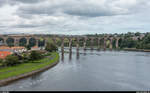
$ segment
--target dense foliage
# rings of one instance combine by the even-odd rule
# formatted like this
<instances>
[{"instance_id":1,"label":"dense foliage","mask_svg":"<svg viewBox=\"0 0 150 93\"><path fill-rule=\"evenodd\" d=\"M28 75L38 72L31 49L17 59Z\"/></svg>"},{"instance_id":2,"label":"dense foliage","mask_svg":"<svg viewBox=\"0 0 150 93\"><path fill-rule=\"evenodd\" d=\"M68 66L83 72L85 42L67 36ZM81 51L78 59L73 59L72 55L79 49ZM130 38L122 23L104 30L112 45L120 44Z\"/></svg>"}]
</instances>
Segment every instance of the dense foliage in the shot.
<instances>
[{"instance_id":1,"label":"dense foliage","mask_svg":"<svg viewBox=\"0 0 150 93\"><path fill-rule=\"evenodd\" d=\"M30 58L30 60L37 60L42 58L43 57L41 53L38 51L31 51Z\"/></svg>"},{"instance_id":2,"label":"dense foliage","mask_svg":"<svg viewBox=\"0 0 150 93\"><path fill-rule=\"evenodd\" d=\"M4 59L0 59L0 66L12 66L23 63L27 63L32 61L41 59L51 54L49 53L46 55L47 52L43 51L32 51L28 53L17 54L17 53L10 55L9 55Z\"/></svg>"},{"instance_id":3,"label":"dense foliage","mask_svg":"<svg viewBox=\"0 0 150 93\"><path fill-rule=\"evenodd\" d=\"M17 56L13 55L8 55L5 60L6 61L2 63L6 66L11 66L15 65L19 63L19 58Z\"/></svg>"},{"instance_id":4,"label":"dense foliage","mask_svg":"<svg viewBox=\"0 0 150 93\"><path fill-rule=\"evenodd\" d=\"M3 64L3 59L0 59L0 66L4 65Z\"/></svg>"},{"instance_id":5,"label":"dense foliage","mask_svg":"<svg viewBox=\"0 0 150 93\"><path fill-rule=\"evenodd\" d=\"M120 48L131 48L144 49L150 49L150 34L148 33L147 33L144 38L140 40L141 39L135 40L131 39L129 35L126 37L125 38L125 39L120 40L119 44ZM136 35L138 35L137 33Z\"/></svg>"},{"instance_id":6,"label":"dense foliage","mask_svg":"<svg viewBox=\"0 0 150 93\"><path fill-rule=\"evenodd\" d=\"M53 43L50 43L48 42L45 49L46 50L50 52L57 51L58 50L57 46Z\"/></svg>"},{"instance_id":7,"label":"dense foliage","mask_svg":"<svg viewBox=\"0 0 150 93\"><path fill-rule=\"evenodd\" d=\"M121 38L123 38L119 40L119 48L123 49L124 48L130 48L145 49L150 49L150 33L142 33L138 32L134 33L129 32L125 34L109 34L109 37L110 36L114 36L112 37L116 36ZM108 34L97 34L93 35L86 35L89 37L103 37L108 35ZM138 40L133 40L132 37L141 37L139 36L144 35L144 37L142 39L138 38ZM115 46L115 42L113 40L113 46ZM86 45L89 46L89 45L90 44Z\"/></svg>"}]
</instances>

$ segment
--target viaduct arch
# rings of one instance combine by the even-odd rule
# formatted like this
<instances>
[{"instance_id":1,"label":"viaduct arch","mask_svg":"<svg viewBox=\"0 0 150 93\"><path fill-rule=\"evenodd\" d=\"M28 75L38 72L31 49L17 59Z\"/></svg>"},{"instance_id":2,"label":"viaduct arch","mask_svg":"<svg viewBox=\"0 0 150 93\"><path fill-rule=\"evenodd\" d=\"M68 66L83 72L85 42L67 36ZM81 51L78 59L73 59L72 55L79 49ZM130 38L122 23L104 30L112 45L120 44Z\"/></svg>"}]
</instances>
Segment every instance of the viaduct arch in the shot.
<instances>
[{"instance_id":1,"label":"viaduct arch","mask_svg":"<svg viewBox=\"0 0 150 93\"><path fill-rule=\"evenodd\" d=\"M122 38L118 37L108 36L109 35L102 37L93 37L81 36L73 35L75 36L59 35L55 35L51 36L51 37L44 35L39 35L41 36L37 35L0 35L0 40L4 43L2 44L7 45L7 39L10 38L14 39L13 44L14 42L14 46L18 46L21 44L19 44L21 39L26 39L26 45L29 45L31 37L32 38L34 38L36 42L35 44L38 48L38 40L39 42L40 38L43 38L45 42L44 45L45 47L49 39L50 38L51 38L55 45L56 44L58 47L57 40L58 39L60 39L61 44L60 46L62 51L64 51L64 40L67 39L68 41L68 46L70 51L72 51L73 40L75 40L75 46L78 51L80 46L81 47L79 43L82 43L82 47L85 51L87 48L87 46L90 46L90 49L94 49L94 47L97 47L97 49L101 49L103 46L104 51L107 48L106 43L106 42L108 39L110 43L109 44L109 49L111 49L112 51L113 45L113 41L115 41L115 45L114 43L116 49L119 48L119 40ZM94 43L97 42L96 44Z\"/></svg>"}]
</instances>

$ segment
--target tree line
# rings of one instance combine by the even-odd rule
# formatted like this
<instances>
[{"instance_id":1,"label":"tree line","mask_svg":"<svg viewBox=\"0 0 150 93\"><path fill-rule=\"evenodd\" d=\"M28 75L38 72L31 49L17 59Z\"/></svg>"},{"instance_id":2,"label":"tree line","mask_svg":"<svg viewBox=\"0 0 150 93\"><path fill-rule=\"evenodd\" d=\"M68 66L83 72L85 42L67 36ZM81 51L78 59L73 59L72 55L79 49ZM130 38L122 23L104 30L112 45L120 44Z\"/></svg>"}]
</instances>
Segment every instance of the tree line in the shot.
<instances>
[{"instance_id":1,"label":"tree line","mask_svg":"<svg viewBox=\"0 0 150 93\"><path fill-rule=\"evenodd\" d=\"M129 33L121 34L110 34L110 36L111 36L115 37L113 36L120 37L119 44L119 48L121 49L125 48L129 48L144 49L150 49L150 33L149 32L145 33L142 33L138 32L134 33L128 32ZM88 36L92 36L96 37L101 36L105 36L108 34L97 34L93 35L86 35ZM133 37L138 37L137 40L134 40ZM114 41L113 44L115 44Z\"/></svg>"}]
</instances>

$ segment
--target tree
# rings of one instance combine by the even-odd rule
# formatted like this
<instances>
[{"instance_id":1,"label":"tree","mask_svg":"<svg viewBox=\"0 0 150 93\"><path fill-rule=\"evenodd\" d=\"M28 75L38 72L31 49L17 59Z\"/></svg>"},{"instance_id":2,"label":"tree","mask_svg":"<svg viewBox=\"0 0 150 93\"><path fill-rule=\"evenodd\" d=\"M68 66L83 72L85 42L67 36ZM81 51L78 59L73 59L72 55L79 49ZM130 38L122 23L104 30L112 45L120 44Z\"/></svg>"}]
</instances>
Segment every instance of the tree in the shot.
<instances>
[{"instance_id":1,"label":"tree","mask_svg":"<svg viewBox=\"0 0 150 93\"><path fill-rule=\"evenodd\" d=\"M128 38L123 40L122 39L120 46L122 48L136 48L137 44L137 41L130 39L132 38Z\"/></svg>"},{"instance_id":2,"label":"tree","mask_svg":"<svg viewBox=\"0 0 150 93\"><path fill-rule=\"evenodd\" d=\"M39 38L41 39L38 41L39 48L40 47L44 46L44 42L45 42L43 38Z\"/></svg>"},{"instance_id":3,"label":"tree","mask_svg":"<svg viewBox=\"0 0 150 93\"><path fill-rule=\"evenodd\" d=\"M40 52L38 51L31 51L30 58L32 60L37 60L42 58L42 56Z\"/></svg>"},{"instance_id":4,"label":"tree","mask_svg":"<svg viewBox=\"0 0 150 93\"><path fill-rule=\"evenodd\" d=\"M143 45L142 42L137 42L136 48L139 49L143 49Z\"/></svg>"},{"instance_id":5,"label":"tree","mask_svg":"<svg viewBox=\"0 0 150 93\"><path fill-rule=\"evenodd\" d=\"M145 44L144 47L144 49L150 49L150 42L149 44Z\"/></svg>"},{"instance_id":6,"label":"tree","mask_svg":"<svg viewBox=\"0 0 150 93\"><path fill-rule=\"evenodd\" d=\"M17 56L13 55L8 55L5 60L4 65L8 66L12 66L18 64L19 62L19 60Z\"/></svg>"},{"instance_id":7,"label":"tree","mask_svg":"<svg viewBox=\"0 0 150 93\"><path fill-rule=\"evenodd\" d=\"M148 33L147 33L144 38L145 39L141 39L143 40L139 42L141 42L141 47L142 45L141 49L150 49L150 34Z\"/></svg>"},{"instance_id":8,"label":"tree","mask_svg":"<svg viewBox=\"0 0 150 93\"><path fill-rule=\"evenodd\" d=\"M3 59L0 59L0 66L3 65Z\"/></svg>"},{"instance_id":9,"label":"tree","mask_svg":"<svg viewBox=\"0 0 150 93\"><path fill-rule=\"evenodd\" d=\"M130 48L135 48L136 46L136 41L131 39L128 39L127 42L127 47Z\"/></svg>"},{"instance_id":10,"label":"tree","mask_svg":"<svg viewBox=\"0 0 150 93\"><path fill-rule=\"evenodd\" d=\"M136 36L140 36L140 32L136 32L135 35Z\"/></svg>"},{"instance_id":11,"label":"tree","mask_svg":"<svg viewBox=\"0 0 150 93\"><path fill-rule=\"evenodd\" d=\"M57 51L58 50L57 46L53 43L50 43L48 42L45 49L46 50L50 52Z\"/></svg>"},{"instance_id":12,"label":"tree","mask_svg":"<svg viewBox=\"0 0 150 93\"><path fill-rule=\"evenodd\" d=\"M31 46L29 45L26 46L27 50L31 50Z\"/></svg>"},{"instance_id":13,"label":"tree","mask_svg":"<svg viewBox=\"0 0 150 93\"><path fill-rule=\"evenodd\" d=\"M26 53L22 54L22 55L24 62L29 62L27 61L31 59L30 58L29 54Z\"/></svg>"},{"instance_id":14,"label":"tree","mask_svg":"<svg viewBox=\"0 0 150 93\"><path fill-rule=\"evenodd\" d=\"M150 43L150 34L149 34L144 38L143 42L146 44Z\"/></svg>"}]
</instances>

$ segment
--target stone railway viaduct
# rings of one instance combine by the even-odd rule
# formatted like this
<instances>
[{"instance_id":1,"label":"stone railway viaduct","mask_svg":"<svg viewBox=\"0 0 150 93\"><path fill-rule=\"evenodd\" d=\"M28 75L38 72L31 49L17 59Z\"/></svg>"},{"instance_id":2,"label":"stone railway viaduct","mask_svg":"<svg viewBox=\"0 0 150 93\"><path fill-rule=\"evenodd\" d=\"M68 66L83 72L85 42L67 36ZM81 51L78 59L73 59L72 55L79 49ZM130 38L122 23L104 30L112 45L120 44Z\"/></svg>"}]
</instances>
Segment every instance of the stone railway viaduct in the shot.
<instances>
[{"instance_id":1,"label":"stone railway viaduct","mask_svg":"<svg viewBox=\"0 0 150 93\"><path fill-rule=\"evenodd\" d=\"M102 43L104 45L102 45L105 51L106 47L106 41L109 40L110 42L109 47L111 50L113 46L112 41L115 40L115 47L118 48L118 42L120 38L121 37L112 37L108 35L109 36L99 37L95 37L81 36L75 35L71 36L67 35L69 36L65 35L52 35L52 37L51 37L47 35L0 35L0 37L5 45L7 45L7 42L6 42L8 38L10 38L14 39L14 46L18 46L19 44L20 39L25 38L26 40L26 45L28 45L31 38L34 38L36 41L36 46L38 46L38 41L41 37L42 38L46 41L45 42L44 46L46 46L46 42L48 41L48 38L52 38L52 39L56 45L56 38L59 38L61 41L61 50L64 51L64 39L67 38L69 42L69 49L72 50L72 41L74 37L76 41L76 47L78 51L80 46L79 43L82 38L83 42L83 49L86 49L87 48L86 44L87 46L87 40L90 40L90 46L92 50L93 48L93 41L94 43L96 39L97 45L97 47L100 48L100 44ZM102 40L104 41L101 41Z\"/></svg>"}]
</instances>

